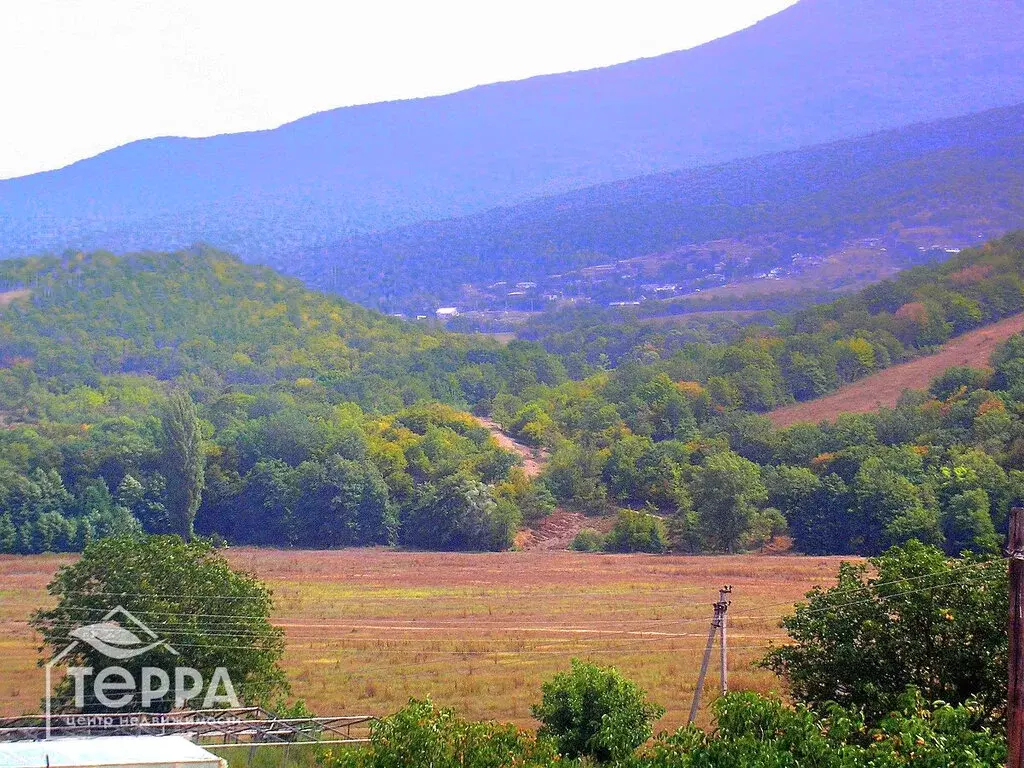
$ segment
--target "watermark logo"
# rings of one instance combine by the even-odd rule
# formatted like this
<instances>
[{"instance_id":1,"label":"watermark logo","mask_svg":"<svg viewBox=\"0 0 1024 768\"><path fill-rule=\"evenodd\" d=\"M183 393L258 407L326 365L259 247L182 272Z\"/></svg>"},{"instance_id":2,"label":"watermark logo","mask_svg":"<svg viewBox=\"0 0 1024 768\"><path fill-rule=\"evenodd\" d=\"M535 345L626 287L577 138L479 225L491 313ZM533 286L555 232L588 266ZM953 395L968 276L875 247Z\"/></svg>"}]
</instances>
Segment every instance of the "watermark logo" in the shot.
<instances>
[{"instance_id":1,"label":"watermark logo","mask_svg":"<svg viewBox=\"0 0 1024 768\"><path fill-rule=\"evenodd\" d=\"M106 615L101 622L79 627L71 631L70 635L76 639L65 650L69 652L77 645L77 641L82 641L109 658L119 660L127 660L161 646L175 655L180 655L167 642L159 639L156 634L124 608L118 606ZM150 641L143 640L130 629L114 622L115 617L134 625L144 635L148 637Z\"/></svg>"},{"instance_id":2,"label":"watermark logo","mask_svg":"<svg viewBox=\"0 0 1024 768\"><path fill-rule=\"evenodd\" d=\"M156 706L165 707L172 696L175 710L201 700L201 708L208 709L223 706L238 707L239 703L227 668L217 667L207 682L199 670L183 665L176 666L170 671L163 667L133 666L134 671L116 663L105 667L68 666L65 673L72 683L74 707L80 711L99 708L107 712L138 710L146 711ZM74 639L46 664L46 736L50 736L52 681L52 671L83 643L111 661L124 663L158 648L173 656L180 656L179 652L125 608L119 605L110 611L98 622L74 628L69 634Z\"/></svg>"}]
</instances>

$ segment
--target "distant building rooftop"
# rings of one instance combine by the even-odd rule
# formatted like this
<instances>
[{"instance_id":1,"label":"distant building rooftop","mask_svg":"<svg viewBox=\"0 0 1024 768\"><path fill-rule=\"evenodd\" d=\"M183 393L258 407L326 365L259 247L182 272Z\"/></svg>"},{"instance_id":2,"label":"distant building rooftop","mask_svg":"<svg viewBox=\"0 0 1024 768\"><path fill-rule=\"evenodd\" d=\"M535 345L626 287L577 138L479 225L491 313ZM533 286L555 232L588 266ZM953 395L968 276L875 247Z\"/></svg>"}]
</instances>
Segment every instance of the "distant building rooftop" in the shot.
<instances>
[{"instance_id":1,"label":"distant building rooftop","mask_svg":"<svg viewBox=\"0 0 1024 768\"><path fill-rule=\"evenodd\" d=\"M226 768L227 762L181 736L116 736L85 738L53 739L45 741L0 742L0 768L95 768L102 766L106 768Z\"/></svg>"},{"instance_id":2,"label":"distant building rooftop","mask_svg":"<svg viewBox=\"0 0 1024 768\"><path fill-rule=\"evenodd\" d=\"M456 307L439 307L435 313L437 317L455 317L460 313Z\"/></svg>"}]
</instances>

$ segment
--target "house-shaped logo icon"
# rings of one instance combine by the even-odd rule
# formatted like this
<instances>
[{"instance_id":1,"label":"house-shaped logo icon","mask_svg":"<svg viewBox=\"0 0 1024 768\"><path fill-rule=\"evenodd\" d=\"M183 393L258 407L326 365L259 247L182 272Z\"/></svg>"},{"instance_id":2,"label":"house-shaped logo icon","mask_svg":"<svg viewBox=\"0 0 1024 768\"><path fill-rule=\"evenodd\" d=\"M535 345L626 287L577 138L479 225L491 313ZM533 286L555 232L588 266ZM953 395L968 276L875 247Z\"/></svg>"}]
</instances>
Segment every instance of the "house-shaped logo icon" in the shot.
<instances>
[{"instance_id":1,"label":"house-shaped logo icon","mask_svg":"<svg viewBox=\"0 0 1024 768\"><path fill-rule=\"evenodd\" d=\"M82 641L109 658L117 660L127 660L162 646L173 654L178 655L176 651L165 641L159 639L156 633L121 606L117 606L106 614L100 622L79 627L71 631L70 635L75 638L53 661L58 661L77 646Z\"/></svg>"}]
</instances>

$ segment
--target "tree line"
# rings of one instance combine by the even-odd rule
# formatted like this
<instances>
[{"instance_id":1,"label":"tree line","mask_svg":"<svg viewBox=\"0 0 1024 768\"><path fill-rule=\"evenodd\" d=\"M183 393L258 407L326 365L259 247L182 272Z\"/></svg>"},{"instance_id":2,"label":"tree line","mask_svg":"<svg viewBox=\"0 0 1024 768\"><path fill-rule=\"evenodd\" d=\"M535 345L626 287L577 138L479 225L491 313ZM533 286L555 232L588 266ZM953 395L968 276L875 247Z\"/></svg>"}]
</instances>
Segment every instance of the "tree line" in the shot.
<instances>
[{"instance_id":1,"label":"tree line","mask_svg":"<svg viewBox=\"0 0 1024 768\"><path fill-rule=\"evenodd\" d=\"M297 282L206 248L172 254L80 254L3 262L0 277L6 286L30 291L0 312L0 511L0 552L78 551L91 541L117 533L200 533L240 543L309 547L401 544L441 549L499 549L509 547L524 508L543 507L509 455L463 409L486 406L501 391L566 380L558 359L529 343L500 344L414 327L304 288Z\"/></svg>"},{"instance_id":2,"label":"tree line","mask_svg":"<svg viewBox=\"0 0 1024 768\"><path fill-rule=\"evenodd\" d=\"M953 334L1024 308L1023 236L1015 235L837 301L784 316L773 326L736 327L733 340L660 347L649 335L613 369L590 368L579 378L576 363L528 342L499 343L409 326L300 287L298 283L209 250L116 257L102 252L0 264L0 279L31 292L0 312L0 551L78 550L94 539L124 531L199 533L239 543L298 546L406 545L445 549L500 549L511 545L517 525L535 522L559 505L619 518L609 537L588 532L579 548L621 551L733 551L756 548L785 533L805 553L873 553L914 538L954 551L991 549L1024 479L1024 342L1014 337L996 353L990 370L951 369L925 392L908 394L895 409L777 430L757 410L818 392L926 350ZM530 482L465 410L491 414L517 439L551 449L551 460L540 479Z\"/></svg>"},{"instance_id":3,"label":"tree line","mask_svg":"<svg viewBox=\"0 0 1024 768\"><path fill-rule=\"evenodd\" d=\"M892 362L924 350L971 323L955 324L956 316L982 322L1022 308L1024 286L1018 274L1024 243L1018 234L937 266L917 270L828 305L803 310L738 342L697 346L659 358L657 349L647 349L643 357L577 380L495 396L493 414L516 438L551 449L551 460L540 481L560 503L591 514L606 514L625 507L651 518L633 536L616 535L610 547L642 550L725 551L755 548L786 532L803 552L872 554L914 538L955 552L992 550L1005 526L1009 504L1024 496L1024 341L1016 335L996 350L989 369L952 368L938 377L926 392L908 392L895 408L862 415L840 415L831 423L776 429L738 390L774 391L779 395L757 401L764 407L783 400L786 360L811 361L822 386L807 394L818 394L837 384L840 369L854 378L878 367L876 340L887 340L885 361ZM578 543L581 549L609 548L590 532ZM842 360L875 360L875 364L843 368Z\"/></svg>"}]
</instances>

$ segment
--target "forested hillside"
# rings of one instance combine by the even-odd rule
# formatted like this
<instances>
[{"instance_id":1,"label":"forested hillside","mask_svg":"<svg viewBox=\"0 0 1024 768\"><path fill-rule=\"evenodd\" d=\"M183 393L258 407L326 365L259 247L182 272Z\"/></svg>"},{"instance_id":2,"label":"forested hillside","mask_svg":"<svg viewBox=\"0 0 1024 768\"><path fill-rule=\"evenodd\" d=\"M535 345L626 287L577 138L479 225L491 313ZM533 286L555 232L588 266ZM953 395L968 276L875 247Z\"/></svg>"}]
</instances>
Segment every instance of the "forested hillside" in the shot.
<instances>
[{"instance_id":1,"label":"forested hillside","mask_svg":"<svg viewBox=\"0 0 1024 768\"><path fill-rule=\"evenodd\" d=\"M427 223L341 241L331 246L272 260L281 269L368 306L409 311L431 310L440 302L502 306L517 281L535 282L536 302L543 293L599 296L604 288L599 282L619 279L635 285L635 296L654 298L649 283L678 284L713 273L720 258L731 268L730 249L750 256L743 274L752 275L791 265L793 255L814 256L847 242L866 239L878 242L874 259L908 259L921 243L975 244L979 235L994 236L1024 225L1024 105L939 122L914 126L847 141L713 166L637 178L494 210L474 216ZM618 269L595 276L579 271L584 267L647 256L651 260L635 270ZM706 253L691 253L686 247L710 242Z\"/></svg>"},{"instance_id":2,"label":"forested hillside","mask_svg":"<svg viewBox=\"0 0 1024 768\"><path fill-rule=\"evenodd\" d=\"M305 289L297 282L213 251L115 256L105 253L7 262L0 274L9 303L0 311L0 551L77 550L95 536L124 530L183 531L177 478L203 478L195 530L234 542L305 546L393 544L446 549L504 549L521 523L536 521L560 505L592 514L620 514L609 536L589 535L587 545L624 551L751 549L787 532L801 551L870 553L915 536L955 551L991 548L1009 505L1024 489L1024 384L1020 382L1024 345L1017 336L997 351L990 370L952 369L933 384L931 394L910 396L894 410L779 430L757 412L824 393L879 369L926 353L950 337L1024 311L1024 234L1015 234L830 303L774 317L774 324L734 324L725 338L679 338L672 328L632 335L628 325L611 345L599 325L540 334L538 342L497 343L410 325ZM516 439L550 449L550 461L537 479L529 479L470 413L492 414ZM203 454L190 476L176 463L175 434L194 434Z\"/></svg>"},{"instance_id":3,"label":"forested hillside","mask_svg":"<svg viewBox=\"0 0 1024 768\"><path fill-rule=\"evenodd\" d=\"M893 280L880 282L847 297L787 312L694 316L694 329L647 322L641 313L625 311L611 318L609 312L579 310L543 316L527 325L524 333L563 360L574 378L633 360L657 367L676 379L696 379L709 386L722 406L763 412L789 402L811 399L865 375L932 350L952 337L1024 310L1022 298L1022 233L1015 233L976 249L970 249L939 263L906 270Z\"/></svg>"},{"instance_id":4,"label":"forested hillside","mask_svg":"<svg viewBox=\"0 0 1024 768\"><path fill-rule=\"evenodd\" d=\"M497 446L485 428L449 405L484 407L499 392L565 379L557 360L530 344L497 345L419 329L303 288L297 282L212 251L118 256L101 253L3 263L0 279L18 294L0 314L0 419L0 551L76 550L93 537L140 526L154 533L171 529L165 420L168 394L186 389L197 402L205 445L205 489L196 527L235 541L316 546L402 542L438 548L507 547L518 523L526 481L510 470L517 459Z\"/></svg>"},{"instance_id":5,"label":"forested hillside","mask_svg":"<svg viewBox=\"0 0 1024 768\"><path fill-rule=\"evenodd\" d=\"M801 551L873 553L911 537L944 546L950 551L993 547L1010 503L1024 493L1024 440L1021 372L1024 344L1015 336L995 354L991 370L951 369L933 383L929 394L908 396L897 408L866 415L841 415L830 425L797 425L780 431L756 412L787 401L811 397L880 368L925 352L954 334L1024 310L1024 236L1017 234L931 267L919 268L848 298L794 313L772 327L752 327L730 343L671 345L671 331L659 345L651 337L622 356L619 367L575 381L497 396L494 415L518 438L549 446L553 456L541 481L561 503L592 513L607 513L622 505L654 513L655 531L640 532L638 518L623 517L621 530L634 531L644 547L713 550L756 547L787 530ZM583 370L600 362L586 359L588 347L602 353L601 341L582 330L545 342L568 357L571 370ZM621 532L613 532L611 548L622 548Z\"/></svg>"}]
</instances>

